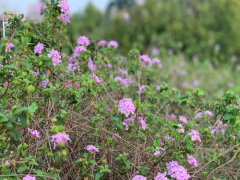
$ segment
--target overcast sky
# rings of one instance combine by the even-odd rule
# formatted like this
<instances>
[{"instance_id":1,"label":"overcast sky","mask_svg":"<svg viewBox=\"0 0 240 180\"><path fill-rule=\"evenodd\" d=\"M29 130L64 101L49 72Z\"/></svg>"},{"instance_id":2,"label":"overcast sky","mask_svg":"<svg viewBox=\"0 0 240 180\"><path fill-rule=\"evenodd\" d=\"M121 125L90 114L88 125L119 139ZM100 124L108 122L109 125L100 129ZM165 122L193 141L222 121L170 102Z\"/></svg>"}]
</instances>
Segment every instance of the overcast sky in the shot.
<instances>
[{"instance_id":1,"label":"overcast sky","mask_svg":"<svg viewBox=\"0 0 240 180\"><path fill-rule=\"evenodd\" d=\"M28 12L28 7L31 5L37 4L39 1L40 0L0 0L0 14L2 14L4 10L5 11L17 11L21 12L25 14ZM70 13L72 13L83 10L88 3L91 2L97 7L102 10L106 10L105 9L110 0L68 0L68 2L70 6Z\"/></svg>"}]
</instances>

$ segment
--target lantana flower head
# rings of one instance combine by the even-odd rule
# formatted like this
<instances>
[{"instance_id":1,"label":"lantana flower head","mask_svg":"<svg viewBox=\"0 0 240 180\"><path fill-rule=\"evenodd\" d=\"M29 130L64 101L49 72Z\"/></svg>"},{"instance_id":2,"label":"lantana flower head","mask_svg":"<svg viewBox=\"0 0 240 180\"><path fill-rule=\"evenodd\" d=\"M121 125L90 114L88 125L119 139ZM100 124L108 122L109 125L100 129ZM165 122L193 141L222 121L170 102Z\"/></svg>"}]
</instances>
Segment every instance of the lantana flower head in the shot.
<instances>
[{"instance_id":1,"label":"lantana flower head","mask_svg":"<svg viewBox=\"0 0 240 180\"><path fill-rule=\"evenodd\" d=\"M88 46L90 44L90 40L86 37L84 36L80 36L77 41L78 46L79 45Z\"/></svg>"},{"instance_id":2,"label":"lantana flower head","mask_svg":"<svg viewBox=\"0 0 240 180\"><path fill-rule=\"evenodd\" d=\"M168 180L168 178L166 176L166 172L162 174L161 175L160 171L154 179L155 180Z\"/></svg>"},{"instance_id":3,"label":"lantana flower head","mask_svg":"<svg viewBox=\"0 0 240 180\"><path fill-rule=\"evenodd\" d=\"M176 125L178 126L178 130L183 133L184 133L184 127L180 124Z\"/></svg>"},{"instance_id":4,"label":"lantana flower head","mask_svg":"<svg viewBox=\"0 0 240 180\"><path fill-rule=\"evenodd\" d=\"M76 57L80 55L80 53L87 51L86 50L84 46L79 46L75 47L75 48L74 52L73 57Z\"/></svg>"},{"instance_id":5,"label":"lantana flower head","mask_svg":"<svg viewBox=\"0 0 240 180\"><path fill-rule=\"evenodd\" d=\"M146 55L142 55L140 56L139 57L139 61L143 61L144 64L148 64L149 67L152 63L151 59Z\"/></svg>"},{"instance_id":6,"label":"lantana flower head","mask_svg":"<svg viewBox=\"0 0 240 180\"><path fill-rule=\"evenodd\" d=\"M36 180L36 178L29 175L25 176L22 180Z\"/></svg>"},{"instance_id":7,"label":"lantana flower head","mask_svg":"<svg viewBox=\"0 0 240 180\"><path fill-rule=\"evenodd\" d=\"M196 120L202 117L202 113L200 112L196 114L195 118Z\"/></svg>"},{"instance_id":8,"label":"lantana flower head","mask_svg":"<svg viewBox=\"0 0 240 180\"><path fill-rule=\"evenodd\" d=\"M66 14L70 13L69 12L69 6L66 0L63 0L59 2L58 7L61 7L61 11Z\"/></svg>"},{"instance_id":9,"label":"lantana flower head","mask_svg":"<svg viewBox=\"0 0 240 180\"><path fill-rule=\"evenodd\" d=\"M122 111L120 112L122 113L128 117L130 114L131 112L134 116L135 108L135 107L133 103L131 98L125 98L121 100L120 101L118 105L118 110Z\"/></svg>"},{"instance_id":10,"label":"lantana flower head","mask_svg":"<svg viewBox=\"0 0 240 180\"><path fill-rule=\"evenodd\" d=\"M125 130L128 130L128 124L133 123L135 118L133 115L132 117L125 120L122 124L126 126Z\"/></svg>"},{"instance_id":11,"label":"lantana flower head","mask_svg":"<svg viewBox=\"0 0 240 180\"><path fill-rule=\"evenodd\" d=\"M201 142L201 140L198 132L197 131L192 129L192 130L187 134L191 136L191 140L193 141L197 141Z\"/></svg>"},{"instance_id":12,"label":"lantana flower head","mask_svg":"<svg viewBox=\"0 0 240 180\"><path fill-rule=\"evenodd\" d=\"M85 149L86 149L90 152L97 153L95 152L99 152L99 149L92 145L88 145Z\"/></svg>"},{"instance_id":13,"label":"lantana flower head","mask_svg":"<svg viewBox=\"0 0 240 180\"><path fill-rule=\"evenodd\" d=\"M171 138L168 134L168 136L166 136L163 138L167 141L170 140L171 141L175 141L175 138Z\"/></svg>"},{"instance_id":14,"label":"lantana flower head","mask_svg":"<svg viewBox=\"0 0 240 180\"><path fill-rule=\"evenodd\" d=\"M213 117L213 113L212 112L207 110L208 111L206 111L203 113L210 115L208 116Z\"/></svg>"},{"instance_id":15,"label":"lantana flower head","mask_svg":"<svg viewBox=\"0 0 240 180\"><path fill-rule=\"evenodd\" d=\"M36 138L40 138L39 133L37 130L35 130L28 128L28 130L33 138L38 139Z\"/></svg>"},{"instance_id":16,"label":"lantana flower head","mask_svg":"<svg viewBox=\"0 0 240 180\"><path fill-rule=\"evenodd\" d=\"M70 82L66 82L65 85L65 86L68 90L71 86L71 83Z\"/></svg>"},{"instance_id":17,"label":"lantana flower head","mask_svg":"<svg viewBox=\"0 0 240 180\"><path fill-rule=\"evenodd\" d=\"M60 144L61 143L66 143L67 141L71 141L71 138L70 140L69 135L59 132L58 133L58 134L52 136L52 138L51 142L55 143L54 144L54 148L55 150L56 146Z\"/></svg>"},{"instance_id":18,"label":"lantana flower head","mask_svg":"<svg viewBox=\"0 0 240 180\"><path fill-rule=\"evenodd\" d=\"M96 70L95 69L94 65L93 64L93 60L92 62L91 58L89 58L88 65L89 69L92 71Z\"/></svg>"},{"instance_id":19,"label":"lantana flower head","mask_svg":"<svg viewBox=\"0 0 240 180\"><path fill-rule=\"evenodd\" d=\"M34 48L34 53L36 54L37 53L41 54L41 52L44 48L45 45L40 43L40 41Z\"/></svg>"},{"instance_id":20,"label":"lantana flower head","mask_svg":"<svg viewBox=\"0 0 240 180\"><path fill-rule=\"evenodd\" d=\"M98 44L98 46L104 46L108 43L104 40L101 40Z\"/></svg>"},{"instance_id":21,"label":"lantana flower head","mask_svg":"<svg viewBox=\"0 0 240 180\"><path fill-rule=\"evenodd\" d=\"M61 14L59 19L62 21L64 21L64 25L68 24L66 23L71 23L68 16L65 14Z\"/></svg>"},{"instance_id":22,"label":"lantana flower head","mask_svg":"<svg viewBox=\"0 0 240 180\"><path fill-rule=\"evenodd\" d=\"M111 48L111 47L116 48L118 47L118 43L115 41L111 41L108 43L108 47Z\"/></svg>"},{"instance_id":23,"label":"lantana flower head","mask_svg":"<svg viewBox=\"0 0 240 180\"><path fill-rule=\"evenodd\" d=\"M169 115L169 118L174 119L176 120L177 118L177 116L173 114Z\"/></svg>"},{"instance_id":24,"label":"lantana flower head","mask_svg":"<svg viewBox=\"0 0 240 180\"><path fill-rule=\"evenodd\" d=\"M14 46L12 43L7 43L6 46L5 51L7 51Z\"/></svg>"},{"instance_id":25,"label":"lantana flower head","mask_svg":"<svg viewBox=\"0 0 240 180\"><path fill-rule=\"evenodd\" d=\"M179 117L180 122L185 123L183 124L187 124L187 120L186 117L180 116Z\"/></svg>"},{"instance_id":26,"label":"lantana flower head","mask_svg":"<svg viewBox=\"0 0 240 180\"><path fill-rule=\"evenodd\" d=\"M139 122L139 123L143 129L144 131L146 128L146 124L144 120L142 118Z\"/></svg>"},{"instance_id":27,"label":"lantana flower head","mask_svg":"<svg viewBox=\"0 0 240 180\"><path fill-rule=\"evenodd\" d=\"M94 83L98 83L102 82L102 79L98 78L94 73L91 77L91 79L92 79L96 82Z\"/></svg>"},{"instance_id":28,"label":"lantana flower head","mask_svg":"<svg viewBox=\"0 0 240 180\"><path fill-rule=\"evenodd\" d=\"M118 69L120 74L122 75L126 75L127 78L128 76L128 72L123 70L120 68Z\"/></svg>"},{"instance_id":29,"label":"lantana flower head","mask_svg":"<svg viewBox=\"0 0 240 180\"><path fill-rule=\"evenodd\" d=\"M186 180L190 178L190 175L188 174L186 169L179 165L177 161L173 161L167 164L168 173L171 177L176 179L177 180Z\"/></svg>"},{"instance_id":30,"label":"lantana flower head","mask_svg":"<svg viewBox=\"0 0 240 180\"><path fill-rule=\"evenodd\" d=\"M161 68L162 67L161 60L156 58L154 58L153 57L152 62L158 64L158 67Z\"/></svg>"},{"instance_id":31,"label":"lantana flower head","mask_svg":"<svg viewBox=\"0 0 240 180\"><path fill-rule=\"evenodd\" d=\"M118 81L118 82L126 87L128 87L129 83L128 85L128 79L124 79L118 76L113 79L117 81Z\"/></svg>"},{"instance_id":32,"label":"lantana flower head","mask_svg":"<svg viewBox=\"0 0 240 180\"><path fill-rule=\"evenodd\" d=\"M61 57L58 52L59 51L53 50L52 49L48 55L51 59L52 58L53 63L54 65L55 66L60 63L61 63Z\"/></svg>"},{"instance_id":33,"label":"lantana flower head","mask_svg":"<svg viewBox=\"0 0 240 180\"><path fill-rule=\"evenodd\" d=\"M188 156L188 163L192 165L197 167L198 166L197 161L196 159L191 156Z\"/></svg>"},{"instance_id":34,"label":"lantana flower head","mask_svg":"<svg viewBox=\"0 0 240 180\"><path fill-rule=\"evenodd\" d=\"M147 85L144 85L140 87L139 92L140 94L143 93L144 90L146 89Z\"/></svg>"},{"instance_id":35,"label":"lantana flower head","mask_svg":"<svg viewBox=\"0 0 240 180\"><path fill-rule=\"evenodd\" d=\"M6 167L7 166L11 164L10 163L7 159L5 162Z\"/></svg>"},{"instance_id":36,"label":"lantana flower head","mask_svg":"<svg viewBox=\"0 0 240 180\"><path fill-rule=\"evenodd\" d=\"M137 175L131 180L147 180L147 178L141 175Z\"/></svg>"}]
</instances>

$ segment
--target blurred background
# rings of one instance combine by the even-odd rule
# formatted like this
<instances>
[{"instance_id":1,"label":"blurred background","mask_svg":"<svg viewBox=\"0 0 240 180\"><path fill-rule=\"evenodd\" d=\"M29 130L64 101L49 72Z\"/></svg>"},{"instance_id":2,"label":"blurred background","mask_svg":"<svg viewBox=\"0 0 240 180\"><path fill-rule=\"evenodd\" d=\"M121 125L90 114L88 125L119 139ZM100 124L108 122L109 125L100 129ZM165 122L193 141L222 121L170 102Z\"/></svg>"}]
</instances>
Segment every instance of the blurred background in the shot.
<instances>
[{"instance_id":1,"label":"blurred background","mask_svg":"<svg viewBox=\"0 0 240 180\"><path fill-rule=\"evenodd\" d=\"M171 86L185 91L195 88L203 89L210 97L217 98L229 90L240 95L240 62L239 58L240 54L239 48L240 42L240 0L68 0L70 7L70 19L71 23L66 26L65 34L67 37L67 43L63 44L65 52L70 54L75 46L77 38L82 35L89 37L94 41L98 41L104 39L108 41L115 40L119 43L118 53L126 57L131 49L138 49L141 54L146 54L151 55L151 58L157 58L161 60L161 67L155 67L156 79L161 83L166 82ZM24 13L26 20L32 20L41 22L44 17L41 13L41 6L43 1L33 0L10 0L6 1L0 0L0 15L5 11L9 11L19 13Z\"/></svg>"}]
</instances>

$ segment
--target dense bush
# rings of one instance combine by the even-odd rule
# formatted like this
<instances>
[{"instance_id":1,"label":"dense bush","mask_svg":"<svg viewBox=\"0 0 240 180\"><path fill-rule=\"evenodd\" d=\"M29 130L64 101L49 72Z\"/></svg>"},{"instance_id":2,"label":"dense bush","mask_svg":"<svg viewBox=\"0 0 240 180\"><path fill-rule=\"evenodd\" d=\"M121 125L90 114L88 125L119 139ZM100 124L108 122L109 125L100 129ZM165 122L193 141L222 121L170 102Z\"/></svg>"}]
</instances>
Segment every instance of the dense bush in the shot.
<instances>
[{"instance_id":1,"label":"dense bush","mask_svg":"<svg viewBox=\"0 0 240 180\"><path fill-rule=\"evenodd\" d=\"M26 22L23 30L18 30L19 22L13 21L11 28L15 34L9 39L4 37L0 46L1 57L0 86L0 158L1 162L0 179L21 179L26 180L39 179L143 179L175 179L179 180L190 179L239 179L238 171L240 154L239 97L228 91L216 102L209 99L202 90L198 89L182 92L175 88L171 88L165 81L158 85L159 76L154 74L155 69L166 65L156 58L151 59L146 55L140 55L139 51L134 49L129 52L127 58L116 54L118 45L116 41L103 41L97 42L84 36L78 37L76 46L72 55L65 54L61 45L60 39L64 37L64 27L69 21L68 16L69 8L66 1L58 1L53 4L45 2L45 23L49 31L49 39L45 36L46 44L37 41L32 49L33 42L40 37L36 29L45 28L38 25L30 33L30 23Z\"/></svg>"}]
</instances>

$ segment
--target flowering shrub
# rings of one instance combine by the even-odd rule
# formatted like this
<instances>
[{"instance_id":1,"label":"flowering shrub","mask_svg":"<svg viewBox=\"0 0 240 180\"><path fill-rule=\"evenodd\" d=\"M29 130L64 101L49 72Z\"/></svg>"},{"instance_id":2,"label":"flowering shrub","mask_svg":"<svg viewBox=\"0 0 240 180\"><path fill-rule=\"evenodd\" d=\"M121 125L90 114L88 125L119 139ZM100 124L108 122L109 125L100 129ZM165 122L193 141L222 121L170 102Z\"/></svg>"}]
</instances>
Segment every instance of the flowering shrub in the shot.
<instances>
[{"instance_id":1,"label":"flowering shrub","mask_svg":"<svg viewBox=\"0 0 240 180\"><path fill-rule=\"evenodd\" d=\"M69 7L66 1L58 1L54 4L46 2L43 10L46 14L45 21L53 31L48 43L37 42L32 50L30 46L30 38L36 35L29 31L29 25L26 21L23 30L18 30L19 22L14 20L11 27L14 33L11 39L3 38L0 47L1 59L0 80L0 161L0 178L25 179L121 179L141 180L152 179L159 180L174 179L178 180L195 179L225 179L232 178L239 179L239 174L235 172L239 168L240 147L240 118L239 108L240 98L228 92L223 95L219 101L213 102L199 88L182 94L178 89L170 88L166 82L156 83L153 69L163 67L154 65L162 62L145 55L140 56L138 50L131 50L127 58L116 55L117 42L96 42L84 36L79 37L73 54L65 54L60 44L60 35L66 23L58 17L69 12Z\"/></svg>"}]
</instances>

